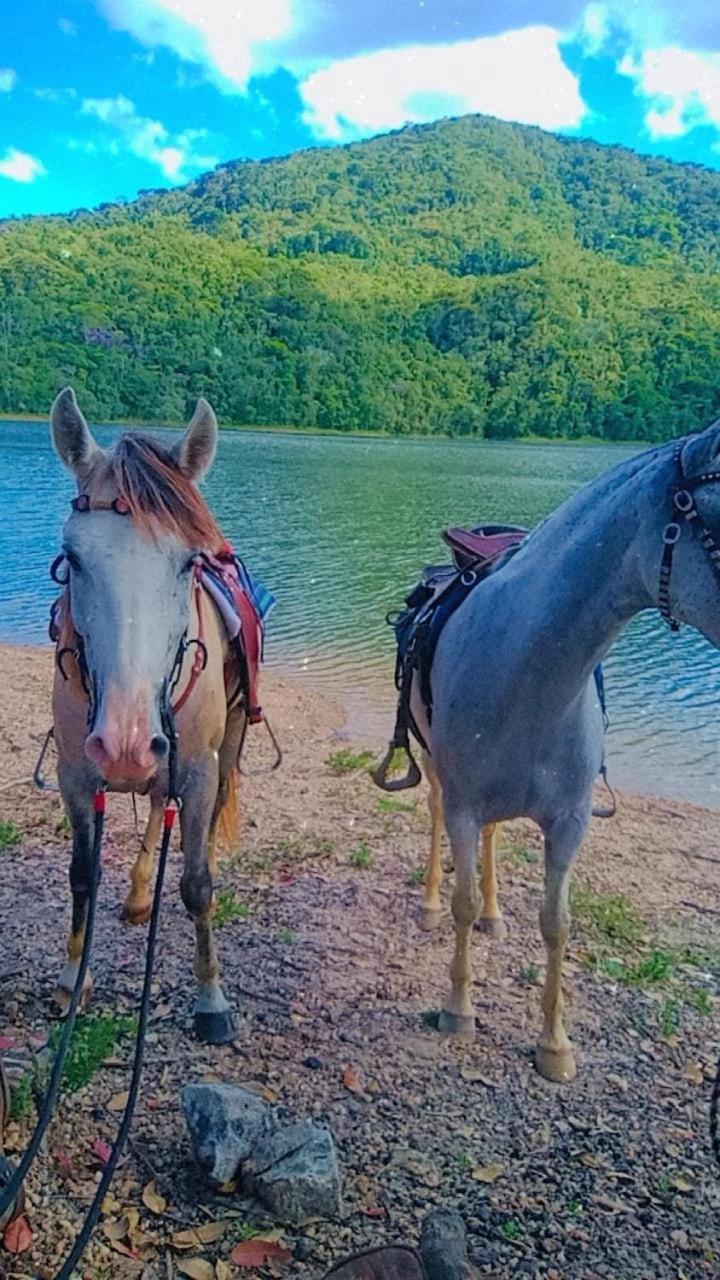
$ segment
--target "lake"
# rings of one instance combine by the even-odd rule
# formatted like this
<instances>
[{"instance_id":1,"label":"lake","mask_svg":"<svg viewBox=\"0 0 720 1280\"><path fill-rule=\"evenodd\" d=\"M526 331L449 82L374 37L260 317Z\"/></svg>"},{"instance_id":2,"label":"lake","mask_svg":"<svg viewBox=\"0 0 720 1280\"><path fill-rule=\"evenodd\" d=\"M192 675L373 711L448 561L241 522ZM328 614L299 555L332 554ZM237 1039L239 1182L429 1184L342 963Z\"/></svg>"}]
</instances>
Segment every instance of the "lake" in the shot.
<instances>
[{"instance_id":1,"label":"lake","mask_svg":"<svg viewBox=\"0 0 720 1280\"><path fill-rule=\"evenodd\" d=\"M392 636L384 615L398 607L424 564L446 559L439 531L448 524L500 521L532 526L576 488L633 452L632 448L328 437L248 431L222 433L216 463L204 489L223 529L250 566L279 597L269 628L267 663L341 698L348 710L349 728L383 748L391 731L394 702ZM720 664L716 650L687 628L673 638L654 611L636 618L605 662L610 720L608 759L612 782L627 789L679 796L720 808L718 733L720 726ZM1 422L2 465L0 469L0 642L42 643L47 641L47 612L56 589L48 576L74 486L53 455L46 424ZM102 427L95 432L101 444L111 442L120 428Z\"/></svg>"}]
</instances>

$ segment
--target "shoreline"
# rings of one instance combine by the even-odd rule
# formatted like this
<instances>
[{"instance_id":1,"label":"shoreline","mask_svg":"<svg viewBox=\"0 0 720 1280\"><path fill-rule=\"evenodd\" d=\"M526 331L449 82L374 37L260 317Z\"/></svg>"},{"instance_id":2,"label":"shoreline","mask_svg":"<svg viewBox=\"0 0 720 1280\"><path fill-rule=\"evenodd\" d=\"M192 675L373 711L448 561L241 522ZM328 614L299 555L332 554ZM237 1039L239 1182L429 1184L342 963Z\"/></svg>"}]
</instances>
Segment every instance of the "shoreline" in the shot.
<instances>
[{"instance_id":1,"label":"shoreline","mask_svg":"<svg viewBox=\"0 0 720 1280\"><path fill-rule=\"evenodd\" d=\"M572 437L546 437L534 435L513 437L454 436L443 433L417 433L413 432L393 433L382 430L327 428L282 424L222 423L220 432L320 437L320 438L425 442L439 441L457 444L476 444L481 443L514 445L623 448L634 447L640 449L647 446L647 442L632 439L611 441L592 436ZM165 421L128 418L121 421L90 422L91 427L129 427L133 429L168 430L184 430L187 425L184 421ZM0 412L0 423L11 422L49 424L49 414L25 412L18 413Z\"/></svg>"},{"instance_id":2,"label":"shoreline","mask_svg":"<svg viewBox=\"0 0 720 1280\"><path fill-rule=\"evenodd\" d=\"M374 752L378 758L384 753L386 743L382 738L370 733L353 722L352 709L340 694L329 692L280 663L261 669L261 684L273 690L278 686L292 691L297 698L313 700L323 720L330 718L333 722L332 738L339 746L351 748L357 747ZM619 786L612 786L619 808L625 802L651 810L656 807L659 814L677 817L683 814L706 818L716 822L720 822L720 809L674 794L670 795ZM34 643L4 640L0 642L0 678L10 679L12 672L7 670L9 656L25 655L31 663L40 665L49 660L54 648L50 641ZM47 710L49 716L52 672L51 667L48 671L47 696ZM2 761L4 724L0 715L0 759ZM595 788L605 804L606 794L599 781ZM417 798L424 794L423 784L412 793Z\"/></svg>"}]
</instances>

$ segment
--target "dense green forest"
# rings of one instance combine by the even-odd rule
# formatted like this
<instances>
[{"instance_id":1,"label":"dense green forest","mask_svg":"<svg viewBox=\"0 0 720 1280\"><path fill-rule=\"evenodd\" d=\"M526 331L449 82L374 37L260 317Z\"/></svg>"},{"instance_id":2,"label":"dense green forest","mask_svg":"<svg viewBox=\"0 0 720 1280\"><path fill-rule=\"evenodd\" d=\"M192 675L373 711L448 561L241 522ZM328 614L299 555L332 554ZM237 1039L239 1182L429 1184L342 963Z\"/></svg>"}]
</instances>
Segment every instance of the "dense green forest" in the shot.
<instances>
[{"instance_id":1,"label":"dense green forest","mask_svg":"<svg viewBox=\"0 0 720 1280\"><path fill-rule=\"evenodd\" d=\"M697 428L720 414L720 174L472 115L347 146L309 151L266 162L232 162L173 192L143 192L136 201L58 217L4 221L0 226L0 410L45 412L58 387L71 381L93 418L181 419L200 391L211 399L224 422L506 437L530 435L656 440Z\"/></svg>"}]
</instances>

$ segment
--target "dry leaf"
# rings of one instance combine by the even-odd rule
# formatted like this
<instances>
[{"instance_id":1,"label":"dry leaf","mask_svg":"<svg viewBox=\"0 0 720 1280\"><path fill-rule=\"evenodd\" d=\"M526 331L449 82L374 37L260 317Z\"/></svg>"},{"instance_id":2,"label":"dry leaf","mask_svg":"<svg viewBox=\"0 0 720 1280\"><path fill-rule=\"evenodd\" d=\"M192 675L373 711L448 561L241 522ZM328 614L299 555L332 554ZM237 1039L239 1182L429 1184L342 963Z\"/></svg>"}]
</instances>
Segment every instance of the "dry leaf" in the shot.
<instances>
[{"instance_id":1,"label":"dry leaf","mask_svg":"<svg viewBox=\"0 0 720 1280\"><path fill-rule=\"evenodd\" d=\"M142 1194L142 1202L151 1212L158 1215L162 1215L167 1208L167 1202L164 1197L157 1192L154 1179L144 1187Z\"/></svg>"},{"instance_id":2,"label":"dry leaf","mask_svg":"<svg viewBox=\"0 0 720 1280\"><path fill-rule=\"evenodd\" d=\"M13 1254L20 1254L26 1252L32 1245L33 1237L27 1220L23 1215L11 1221L6 1227L3 1236L3 1244L6 1250Z\"/></svg>"},{"instance_id":3,"label":"dry leaf","mask_svg":"<svg viewBox=\"0 0 720 1280\"><path fill-rule=\"evenodd\" d=\"M351 1066L347 1066L343 1073L342 1082L345 1088L351 1091L355 1092L359 1091L360 1087L358 1076L356 1070Z\"/></svg>"},{"instance_id":4,"label":"dry leaf","mask_svg":"<svg viewBox=\"0 0 720 1280\"><path fill-rule=\"evenodd\" d=\"M695 1062L689 1061L684 1064L683 1074L684 1078L696 1085L701 1085L704 1081L704 1074L701 1066Z\"/></svg>"},{"instance_id":5,"label":"dry leaf","mask_svg":"<svg viewBox=\"0 0 720 1280\"><path fill-rule=\"evenodd\" d=\"M671 1181L671 1185L680 1192L689 1193L695 1190L694 1184L687 1179L681 1176L675 1176Z\"/></svg>"},{"instance_id":6,"label":"dry leaf","mask_svg":"<svg viewBox=\"0 0 720 1280\"><path fill-rule=\"evenodd\" d=\"M229 1266L223 1260L218 1260L215 1267L215 1276L216 1280L232 1280L232 1276L233 1274Z\"/></svg>"},{"instance_id":7,"label":"dry leaf","mask_svg":"<svg viewBox=\"0 0 720 1280\"><path fill-rule=\"evenodd\" d=\"M235 1265L243 1267L254 1267L261 1266L270 1261L287 1262L292 1261L292 1254L276 1242L265 1239L254 1238L237 1244L231 1253L231 1260Z\"/></svg>"},{"instance_id":8,"label":"dry leaf","mask_svg":"<svg viewBox=\"0 0 720 1280\"><path fill-rule=\"evenodd\" d=\"M206 1244L213 1243L221 1239L224 1235L228 1227L228 1223L225 1219L206 1223L194 1229L202 1243Z\"/></svg>"},{"instance_id":9,"label":"dry leaf","mask_svg":"<svg viewBox=\"0 0 720 1280\"><path fill-rule=\"evenodd\" d=\"M190 1280L216 1280L215 1275L215 1269L212 1263L205 1259L201 1258L194 1258L176 1262L176 1267L179 1273L184 1276L190 1277Z\"/></svg>"},{"instance_id":10,"label":"dry leaf","mask_svg":"<svg viewBox=\"0 0 720 1280\"><path fill-rule=\"evenodd\" d=\"M93 1142L91 1146L91 1152L102 1165L106 1165L110 1159L111 1153L111 1147L103 1141L98 1139Z\"/></svg>"},{"instance_id":11,"label":"dry leaf","mask_svg":"<svg viewBox=\"0 0 720 1280\"><path fill-rule=\"evenodd\" d=\"M489 1088L497 1088L497 1082L487 1077L483 1073L476 1069L468 1067L462 1067L460 1073L461 1077L465 1082L472 1083L480 1083Z\"/></svg>"},{"instance_id":12,"label":"dry leaf","mask_svg":"<svg viewBox=\"0 0 720 1280\"><path fill-rule=\"evenodd\" d=\"M107 1103L107 1108L113 1112L119 1112L124 1110L127 1104L129 1097L129 1090L114 1094Z\"/></svg>"},{"instance_id":13,"label":"dry leaf","mask_svg":"<svg viewBox=\"0 0 720 1280\"><path fill-rule=\"evenodd\" d=\"M472 1175L473 1180L483 1183L493 1183L504 1173L504 1166L498 1163L492 1163L485 1166L478 1167L473 1170Z\"/></svg>"},{"instance_id":14,"label":"dry leaf","mask_svg":"<svg viewBox=\"0 0 720 1280\"><path fill-rule=\"evenodd\" d=\"M238 1188L238 1183L236 1179L231 1179L229 1181L219 1185L216 1189L219 1194L226 1195L234 1194Z\"/></svg>"}]
</instances>

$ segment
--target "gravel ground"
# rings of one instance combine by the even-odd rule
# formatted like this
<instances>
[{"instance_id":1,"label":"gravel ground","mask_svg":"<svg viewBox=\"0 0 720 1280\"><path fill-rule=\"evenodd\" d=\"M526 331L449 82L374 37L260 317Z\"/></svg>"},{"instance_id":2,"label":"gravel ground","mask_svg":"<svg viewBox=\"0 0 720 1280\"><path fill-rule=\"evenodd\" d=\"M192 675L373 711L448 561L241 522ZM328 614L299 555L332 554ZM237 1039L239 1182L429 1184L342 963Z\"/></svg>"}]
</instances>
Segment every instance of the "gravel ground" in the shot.
<instances>
[{"instance_id":1,"label":"gravel ground","mask_svg":"<svg viewBox=\"0 0 720 1280\"><path fill-rule=\"evenodd\" d=\"M720 1273L720 1180L708 1146L708 1108L718 1037L720 830L715 813L680 803L622 795L616 820L594 823L577 872L583 895L567 967L568 1025L578 1052L580 1074L571 1086L553 1087L532 1066L544 956L536 921L541 887L538 835L529 823L510 823L504 831L499 884L509 934L503 944L476 937L477 1040L468 1046L441 1039L431 1023L442 1000L452 941L450 919L435 934L422 934L417 925L422 890L413 875L427 853L429 823L420 791L403 795L409 807L390 811L362 769L338 775L328 761L340 747L340 709L304 689L273 677L266 682L266 702L287 753L283 772L244 782L242 851L221 863L220 884L244 910L217 932L226 989L238 1012L238 1041L216 1050L192 1039L192 930L178 898L179 856L175 854L166 886L144 1086L131 1142L84 1265L83 1276L170 1280L193 1260L200 1280L279 1273L236 1268L229 1260L234 1245L254 1227L266 1238L274 1228L232 1190L213 1195L193 1164L179 1106L179 1088L190 1080L233 1081L255 1090L291 1117L317 1117L330 1123L338 1145L345 1184L343 1219L282 1233L291 1257L281 1275L317 1280L332 1263L368 1243L417 1242L422 1218L435 1206L458 1207L467 1219L472 1260L481 1276L589 1280L694 1280ZM3 770L0 815L22 831L22 844L1 850L0 1039L16 1078L52 1028L50 1000L68 923L68 842L58 798L7 785L29 775L47 717L50 655L42 650L0 649L0 676L7 691L0 730ZM52 1277L100 1177L97 1142L112 1141L131 1043L122 1040L85 1088L64 1100L27 1188L31 1249L19 1255L0 1251L0 1277ZM96 1010L132 1014L141 985L145 929L129 930L118 919L136 839L129 799L111 797L94 962ZM604 928L601 905L620 892L632 898L639 923L629 956ZM29 1132L27 1118L11 1125L8 1145L21 1150ZM179 1234L195 1224L203 1233L188 1250ZM628 981L628 965L644 966L645 979Z\"/></svg>"}]
</instances>

